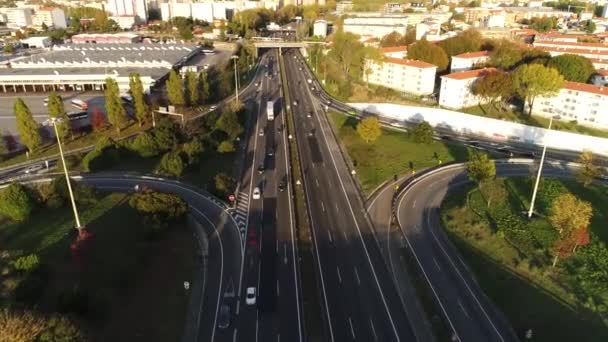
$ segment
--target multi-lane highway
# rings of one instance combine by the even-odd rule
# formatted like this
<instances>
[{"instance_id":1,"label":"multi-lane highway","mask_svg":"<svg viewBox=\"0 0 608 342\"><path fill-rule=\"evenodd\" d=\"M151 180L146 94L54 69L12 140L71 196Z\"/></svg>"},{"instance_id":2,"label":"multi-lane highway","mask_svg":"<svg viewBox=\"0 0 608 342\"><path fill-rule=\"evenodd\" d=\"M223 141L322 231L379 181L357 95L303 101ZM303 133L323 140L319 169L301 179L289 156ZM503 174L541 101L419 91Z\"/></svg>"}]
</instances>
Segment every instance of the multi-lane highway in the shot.
<instances>
[{"instance_id":1,"label":"multi-lane highway","mask_svg":"<svg viewBox=\"0 0 608 342\"><path fill-rule=\"evenodd\" d=\"M326 339L330 341L414 341L415 337L379 250L372 227L366 217L363 205L359 198L357 187L342 156L327 119L310 91L308 81L301 71L301 62L293 51L287 51L284 55L285 66L296 130L295 134L303 170L303 183L310 213L317 264L318 277L321 281L323 314L327 323Z\"/></svg>"}]
</instances>

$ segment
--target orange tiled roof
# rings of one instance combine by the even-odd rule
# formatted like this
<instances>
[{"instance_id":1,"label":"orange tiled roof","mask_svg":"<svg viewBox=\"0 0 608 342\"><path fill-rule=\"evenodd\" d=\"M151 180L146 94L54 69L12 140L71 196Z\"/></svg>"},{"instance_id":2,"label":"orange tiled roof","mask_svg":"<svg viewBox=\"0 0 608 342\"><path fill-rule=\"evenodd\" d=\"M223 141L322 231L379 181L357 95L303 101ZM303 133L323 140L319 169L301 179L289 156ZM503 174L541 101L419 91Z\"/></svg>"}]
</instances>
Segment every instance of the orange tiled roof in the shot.
<instances>
[{"instance_id":1,"label":"orange tiled roof","mask_svg":"<svg viewBox=\"0 0 608 342\"><path fill-rule=\"evenodd\" d=\"M407 51L407 46L396 46L394 47L388 47L382 48L382 52L384 53L399 52L403 52Z\"/></svg>"},{"instance_id":2,"label":"orange tiled roof","mask_svg":"<svg viewBox=\"0 0 608 342\"><path fill-rule=\"evenodd\" d=\"M573 82L566 82L564 88L570 90L579 91L597 94L599 95L608 96L608 87L601 86L597 86L590 84L581 83Z\"/></svg>"},{"instance_id":3,"label":"orange tiled roof","mask_svg":"<svg viewBox=\"0 0 608 342\"><path fill-rule=\"evenodd\" d=\"M409 59L389 58L385 58L384 61L390 63L403 65L410 66L418 68L435 68L438 67L434 65L423 61Z\"/></svg>"},{"instance_id":4,"label":"orange tiled roof","mask_svg":"<svg viewBox=\"0 0 608 342\"><path fill-rule=\"evenodd\" d=\"M484 68L482 69L476 69L472 70L453 73L443 76L442 77L459 80L463 80L472 78L476 78L484 75L488 73L496 72L498 70L495 68Z\"/></svg>"}]
</instances>

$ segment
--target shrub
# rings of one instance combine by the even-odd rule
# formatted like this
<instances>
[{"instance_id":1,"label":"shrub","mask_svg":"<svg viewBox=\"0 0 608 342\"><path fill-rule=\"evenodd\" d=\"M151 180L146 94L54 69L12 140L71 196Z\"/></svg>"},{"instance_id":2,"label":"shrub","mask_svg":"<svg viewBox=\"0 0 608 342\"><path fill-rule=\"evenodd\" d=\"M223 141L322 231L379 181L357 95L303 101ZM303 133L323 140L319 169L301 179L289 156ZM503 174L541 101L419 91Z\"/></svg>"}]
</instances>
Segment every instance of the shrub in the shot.
<instances>
[{"instance_id":1,"label":"shrub","mask_svg":"<svg viewBox=\"0 0 608 342\"><path fill-rule=\"evenodd\" d=\"M173 152L167 152L162 158L159 165L156 170L156 172L162 175L168 176L179 177L183 173L185 166L183 161L179 153Z\"/></svg>"},{"instance_id":2,"label":"shrub","mask_svg":"<svg viewBox=\"0 0 608 342\"><path fill-rule=\"evenodd\" d=\"M421 143L428 144L432 142L433 134L433 128L428 122L424 121L420 123L414 128L414 129L412 133L414 141L418 143Z\"/></svg>"},{"instance_id":3,"label":"shrub","mask_svg":"<svg viewBox=\"0 0 608 342\"><path fill-rule=\"evenodd\" d=\"M36 342L78 342L87 340L85 336L75 324L65 317L61 316L52 316L47 322L46 327L37 337Z\"/></svg>"},{"instance_id":4,"label":"shrub","mask_svg":"<svg viewBox=\"0 0 608 342\"><path fill-rule=\"evenodd\" d=\"M133 208L145 214L155 214L160 215L169 220L176 220L182 218L186 213L188 209L187 203L180 197L176 195L151 191L145 191L143 192L134 193L129 200L129 205Z\"/></svg>"},{"instance_id":5,"label":"shrub","mask_svg":"<svg viewBox=\"0 0 608 342\"><path fill-rule=\"evenodd\" d=\"M235 183L234 179L228 175L224 173L219 173L214 178L214 184L215 194L224 199L229 193L233 191Z\"/></svg>"},{"instance_id":6,"label":"shrub","mask_svg":"<svg viewBox=\"0 0 608 342\"><path fill-rule=\"evenodd\" d=\"M71 183L74 194L75 199L77 203L84 205L89 205L93 204L97 202L97 196L94 188L87 184L72 181ZM62 205L67 202L69 198L69 194L65 177L58 177L53 180L52 184L55 190L56 197L60 198Z\"/></svg>"},{"instance_id":7,"label":"shrub","mask_svg":"<svg viewBox=\"0 0 608 342\"><path fill-rule=\"evenodd\" d=\"M0 192L0 214L1 214L16 222L20 222L24 221L28 218L35 207L34 201L25 187L18 183L12 183L7 188Z\"/></svg>"},{"instance_id":8,"label":"shrub","mask_svg":"<svg viewBox=\"0 0 608 342\"><path fill-rule=\"evenodd\" d=\"M159 155L162 151L157 142L155 138L150 132L145 132L138 135L128 146L130 150L136 153L140 156L145 158L152 157Z\"/></svg>"},{"instance_id":9,"label":"shrub","mask_svg":"<svg viewBox=\"0 0 608 342\"><path fill-rule=\"evenodd\" d=\"M111 166L119 161L120 156L120 152L117 146L110 138L102 137L97 143L94 150L90 151L82 160L83 167L86 171L91 172L98 171Z\"/></svg>"},{"instance_id":10,"label":"shrub","mask_svg":"<svg viewBox=\"0 0 608 342\"><path fill-rule=\"evenodd\" d=\"M35 270L39 267L40 263L39 257L35 254L30 254L30 255L19 257L13 264L14 268L18 271L23 272L30 272Z\"/></svg>"},{"instance_id":11,"label":"shrub","mask_svg":"<svg viewBox=\"0 0 608 342\"><path fill-rule=\"evenodd\" d=\"M199 157L200 155L204 150L202 143L196 138L191 141L182 145L182 152L184 153L188 160L188 164L191 165L198 163Z\"/></svg>"},{"instance_id":12,"label":"shrub","mask_svg":"<svg viewBox=\"0 0 608 342\"><path fill-rule=\"evenodd\" d=\"M24 311L10 311L6 309L0 311L0 331L1 333L0 340L8 342L26 342L35 341L36 337L46 328L46 321L42 318L30 312Z\"/></svg>"},{"instance_id":13,"label":"shrub","mask_svg":"<svg viewBox=\"0 0 608 342\"><path fill-rule=\"evenodd\" d=\"M217 151L221 153L230 153L235 151L235 147L233 142L229 140L225 140L220 143L217 148Z\"/></svg>"}]
</instances>

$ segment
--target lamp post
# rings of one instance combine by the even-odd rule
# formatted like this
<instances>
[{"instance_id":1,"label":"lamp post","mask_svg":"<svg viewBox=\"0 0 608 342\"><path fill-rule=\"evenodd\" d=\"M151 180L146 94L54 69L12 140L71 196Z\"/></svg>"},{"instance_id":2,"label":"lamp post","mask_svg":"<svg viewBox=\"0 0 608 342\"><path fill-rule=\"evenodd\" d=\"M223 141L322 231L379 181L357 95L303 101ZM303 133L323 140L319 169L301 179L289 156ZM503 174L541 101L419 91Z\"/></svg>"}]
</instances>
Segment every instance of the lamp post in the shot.
<instances>
[{"instance_id":1,"label":"lamp post","mask_svg":"<svg viewBox=\"0 0 608 342\"><path fill-rule=\"evenodd\" d=\"M239 99L238 86L238 81L237 68L236 61L239 57L235 55L231 56L231 58L234 62L235 82L236 96L236 100L238 103Z\"/></svg>"},{"instance_id":2,"label":"lamp post","mask_svg":"<svg viewBox=\"0 0 608 342\"><path fill-rule=\"evenodd\" d=\"M536 196L539 183L543 165L545 157L547 146L547 141L545 140L541 156L540 162L534 187L531 201L530 206L528 213L528 218L531 218L533 213ZM555 117L551 117L549 123L548 127L548 131L550 131L552 124L553 118Z\"/></svg>"},{"instance_id":3,"label":"lamp post","mask_svg":"<svg viewBox=\"0 0 608 342\"><path fill-rule=\"evenodd\" d=\"M63 120L56 118L50 118L49 121L53 125L58 145L66 181L69 194L74 215L76 225L76 229L80 230L80 229L84 228L81 225L77 208L73 192L71 185L65 160L60 139L58 132L57 125Z\"/></svg>"}]
</instances>

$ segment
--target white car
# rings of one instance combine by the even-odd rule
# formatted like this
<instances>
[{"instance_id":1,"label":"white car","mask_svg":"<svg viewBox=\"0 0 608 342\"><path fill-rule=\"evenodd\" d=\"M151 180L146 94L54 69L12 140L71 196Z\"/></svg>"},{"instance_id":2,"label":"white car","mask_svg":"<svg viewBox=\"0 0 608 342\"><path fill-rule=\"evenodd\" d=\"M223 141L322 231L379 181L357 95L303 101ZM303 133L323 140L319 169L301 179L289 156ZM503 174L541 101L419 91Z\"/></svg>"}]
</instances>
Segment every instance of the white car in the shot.
<instances>
[{"instance_id":1,"label":"white car","mask_svg":"<svg viewBox=\"0 0 608 342\"><path fill-rule=\"evenodd\" d=\"M27 168L24 171L25 174L35 174L42 170L43 169L43 165L39 164L38 165L34 165Z\"/></svg>"},{"instance_id":2,"label":"white car","mask_svg":"<svg viewBox=\"0 0 608 342\"><path fill-rule=\"evenodd\" d=\"M246 304L249 305L255 305L256 303L256 291L255 287L248 287L246 291Z\"/></svg>"},{"instance_id":3,"label":"white car","mask_svg":"<svg viewBox=\"0 0 608 342\"><path fill-rule=\"evenodd\" d=\"M206 64L202 67L206 70L211 66L208 64Z\"/></svg>"},{"instance_id":4,"label":"white car","mask_svg":"<svg viewBox=\"0 0 608 342\"><path fill-rule=\"evenodd\" d=\"M210 109L208 110L213 111L217 109L217 106L215 105L213 105L208 108Z\"/></svg>"},{"instance_id":5,"label":"white car","mask_svg":"<svg viewBox=\"0 0 608 342\"><path fill-rule=\"evenodd\" d=\"M252 197L254 198L252 199L260 199L261 197L261 192L259 187L255 187L253 191Z\"/></svg>"}]
</instances>

